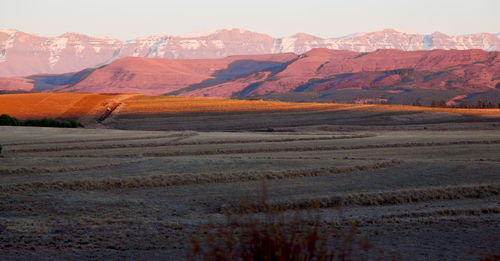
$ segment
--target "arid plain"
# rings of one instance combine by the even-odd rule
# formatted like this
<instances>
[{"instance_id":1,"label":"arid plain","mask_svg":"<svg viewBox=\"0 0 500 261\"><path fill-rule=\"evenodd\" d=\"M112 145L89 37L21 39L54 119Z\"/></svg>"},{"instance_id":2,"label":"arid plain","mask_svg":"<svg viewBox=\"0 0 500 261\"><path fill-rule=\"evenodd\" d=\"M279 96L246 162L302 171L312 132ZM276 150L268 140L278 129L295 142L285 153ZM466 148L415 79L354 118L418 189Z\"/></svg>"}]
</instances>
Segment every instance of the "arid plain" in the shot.
<instances>
[{"instance_id":1,"label":"arid plain","mask_svg":"<svg viewBox=\"0 0 500 261\"><path fill-rule=\"evenodd\" d=\"M19 101L0 110L20 119L43 116L44 111L54 118L79 118L88 127L84 129L67 129L0 126L0 143L3 147L0 162L0 255L7 259L54 258L73 259L83 257L101 259L181 259L185 257L190 238L198 236L199 225L209 222L223 222L226 210L237 209L242 201L258 206L265 187L268 202L288 213L311 212L319 216L323 225L346 231L355 221L359 235L371 243L372 249L354 256L358 259L380 255L384 258L423 260L433 259L472 260L497 254L500 244L500 110L443 109L406 106L290 103L132 95L56 94L22 94L13 99L7 95L0 96L0 106L8 101ZM58 100L58 106L45 109L51 99Z\"/></svg>"}]
</instances>

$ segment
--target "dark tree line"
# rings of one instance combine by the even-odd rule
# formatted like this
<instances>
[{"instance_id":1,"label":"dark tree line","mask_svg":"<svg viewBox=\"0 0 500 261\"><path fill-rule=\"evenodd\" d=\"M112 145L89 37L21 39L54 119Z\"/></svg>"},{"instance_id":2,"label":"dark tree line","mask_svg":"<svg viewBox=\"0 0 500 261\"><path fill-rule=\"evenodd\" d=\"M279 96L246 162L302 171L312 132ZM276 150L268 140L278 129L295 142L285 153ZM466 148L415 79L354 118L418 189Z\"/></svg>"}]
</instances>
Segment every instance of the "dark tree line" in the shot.
<instances>
[{"instance_id":1,"label":"dark tree line","mask_svg":"<svg viewBox=\"0 0 500 261\"><path fill-rule=\"evenodd\" d=\"M0 116L0 125L7 126L29 126L50 127L73 128L84 127L84 125L79 122L75 120L62 120L62 121L49 118L37 119L31 119L24 121L20 121L17 119L8 115L4 114Z\"/></svg>"},{"instance_id":2,"label":"dark tree line","mask_svg":"<svg viewBox=\"0 0 500 261\"><path fill-rule=\"evenodd\" d=\"M432 107L449 108L457 108L478 109L491 109L500 108L500 103L496 104L490 101L489 102L485 102L481 100L477 101L475 104L471 104L465 101L463 101L455 105L450 105L449 107L446 103L446 101L441 99L442 100L434 100L432 101L430 106ZM421 104L417 101L412 104L415 106L421 106Z\"/></svg>"}]
</instances>

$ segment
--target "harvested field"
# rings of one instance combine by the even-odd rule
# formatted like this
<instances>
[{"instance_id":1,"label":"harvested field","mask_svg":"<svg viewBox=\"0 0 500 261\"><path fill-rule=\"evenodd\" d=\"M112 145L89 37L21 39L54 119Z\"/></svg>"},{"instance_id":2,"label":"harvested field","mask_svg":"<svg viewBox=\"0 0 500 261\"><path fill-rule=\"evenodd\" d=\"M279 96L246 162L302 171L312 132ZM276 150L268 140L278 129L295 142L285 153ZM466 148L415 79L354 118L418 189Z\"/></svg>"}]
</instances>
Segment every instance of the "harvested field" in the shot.
<instances>
[{"instance_id":1,"label":"harvested field","mask_svg":"<svg viewBox=\"0 0 500 261\"><path fill-rule=\"evenodd\" d=\"M375 247L384 249L384 258L397 257L421 260L445 258L475 260L499 249L500 217L500 131L489 122L450 123L447 127L460 126L459 130L445 130L442 122L425 130L412 125L396 124L397 130L388 130L379 124L372 129L360 125L335 125L287 126L274 132L248 132L154 131L95 129L67 129L24 127L0 127L0 142L3 146L0 162L0 257L33 259L39 257L73 259L79 257L106 259L134 258L139 259L182 259L191 236L195 235L199 225L209 221L223 221L225 211L248 213L248 206L258 216L261 210L262 180L266 182L268 200L271 205L291 214L304 211L317 213L323 223L346 229L354 221ZM104 125L123 124L119 115L105 121ZM245 212L239 209L242 202L247 202ZM225 121L224 129L232 126Z\"/></svg>"},{"instance_id":2,"label":"harvested field","mask_svg":"<svg viewBox=\"0 0 500 261\"><path fill-rule=\"evenodd\" d=\"M358 224L359 232L377 249L383 249L382 259L393 258L423 260L435 259L472 260L498 253L500 229L500 110L466 110L397 106L293 103L135 95L76 94L29 94L0 96L0 112L22 119L47 117L79 119L91 128L67 129L0 126L0 144L4 146L0 158L0 256L9 259L36 259L42 255L48 259L183 259L190 238L197 235L199 226L210 222L223 223L227 210L244 217L259 216L268 207L281 210L286 217L302 213L316 212L322 225L348 231L352 223ZM267 204L262 203L263 181L267 190Z\"/></svg>"}]
</instances>

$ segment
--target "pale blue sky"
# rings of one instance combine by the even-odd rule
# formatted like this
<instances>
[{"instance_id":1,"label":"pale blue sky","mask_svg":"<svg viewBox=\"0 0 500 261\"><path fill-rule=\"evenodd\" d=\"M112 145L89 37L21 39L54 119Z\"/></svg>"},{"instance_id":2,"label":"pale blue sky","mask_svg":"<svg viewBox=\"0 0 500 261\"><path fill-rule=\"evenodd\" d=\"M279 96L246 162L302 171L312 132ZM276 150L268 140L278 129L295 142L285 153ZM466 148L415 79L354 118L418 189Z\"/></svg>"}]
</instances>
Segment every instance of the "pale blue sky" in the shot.
<instances>
[{"instance_id":1,"label":"pale blue sky","mask_svg":"<svg viewBox=\"0 0 500 261\"><path fill-rule=\"evenodd\" d=\"M270 0L189 0L169 1L135 0L1 0L0 11L0 27L12 28L48 36L55 36L67 32L76 32L99 36L107 36L125 40L152 34L169 34L178 35L205 30L237 27L269 34L276 37L289 36L300 31L323 37L336 37L358 32L376 31L385 28L395 28L422 33L431 33L437 31L453 35L483 32L500 32L500 0L386 0L382 1L372 0L291 0L284 1Z\"/></svg>"}]
</instances>

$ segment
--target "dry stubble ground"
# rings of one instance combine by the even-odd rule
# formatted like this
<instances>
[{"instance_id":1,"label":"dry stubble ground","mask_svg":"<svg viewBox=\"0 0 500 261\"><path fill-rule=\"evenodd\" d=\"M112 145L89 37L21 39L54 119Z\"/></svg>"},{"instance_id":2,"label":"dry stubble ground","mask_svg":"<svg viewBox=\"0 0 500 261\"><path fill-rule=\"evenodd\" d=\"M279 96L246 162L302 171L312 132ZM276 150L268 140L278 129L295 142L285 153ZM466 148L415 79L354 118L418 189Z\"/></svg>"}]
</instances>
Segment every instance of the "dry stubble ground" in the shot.
<instances>
[{"instance_id":1,"label":"dry stubble ground","mask_svg":"<svg viewBox=\"0 0 500 261\"><path fill-rule=\"evenodd\" d=\"M500 133L494 130L470 131L324 132L226 133L185 131L169 132L2 127L0 140L4 146L1 168L0 234L1 254L4 258L60 257L71 258L76 256L117 258L121 256L142 258L166 256L174 259L183 256L186 241L200 222L222 219L224 209L236 207L239 200L258 202L261 189L261 179L268 179L269 199L272 204L305 209L319 204L321 217L326 222L336 222L341 228L349 219L360 222L361 229L377 247L409 257L425 259L430 257L473 258L499 247L495 237L500 235L499 215L500 170Z\"/></svg>"},{"instance_id":2,"label":"dry stubble ground","mask_svg":"<svg viewBox=\"0 0 500 261\"><path fill-rule=\"evenodd\" d=\"M314 206L323 223L346 229L353 220L377 249L384 248L384 257L396 256L405 259L476 259L500 249L500 132L496 121L444 114L392 113L358 111L348 114L337 112L323 113L252 114L244 115L249 121L248 130L262 130L271 123L276 127L276 132L205 132L181 129L242 130L241 115L223 115L157 116L138 117L119 115L104 122L104 127L146 129L171 129L176 127L182 131L140 131L104 129L67 129L12 127L0 127L0 142L4 147L0 161L0 255L2 259L106 258L163 259L177 260L184 257L188 239L195 234L199 224L223 221L225 210L237 211L241 201L253 204L258 213L263 179L267 182L269 204L281 207L288 213L307 211Z\"/></svg>"}]
</instances>

